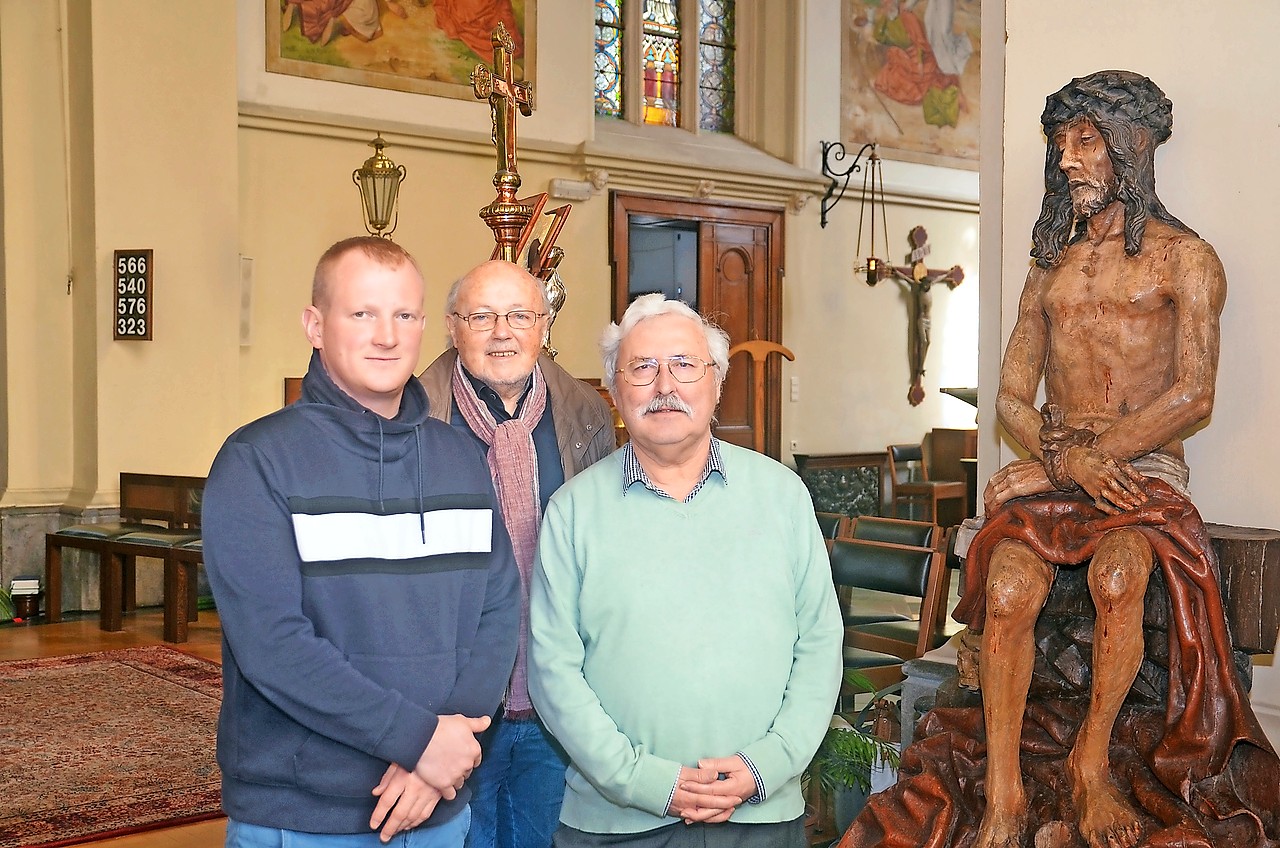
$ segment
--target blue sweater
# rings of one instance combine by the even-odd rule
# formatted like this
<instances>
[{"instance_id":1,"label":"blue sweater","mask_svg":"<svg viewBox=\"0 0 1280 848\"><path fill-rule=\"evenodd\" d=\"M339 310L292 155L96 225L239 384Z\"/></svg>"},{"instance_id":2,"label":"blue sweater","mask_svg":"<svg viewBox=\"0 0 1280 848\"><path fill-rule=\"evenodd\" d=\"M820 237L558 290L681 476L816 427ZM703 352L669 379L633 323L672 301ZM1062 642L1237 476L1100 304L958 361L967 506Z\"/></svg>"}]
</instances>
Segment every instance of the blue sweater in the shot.
<instances>
[{"instance_id":1,"label":"blue sweater","mask_svg":"<svg viewBox=\"0 0 1280 848\"><path fill-rule=\"evenodd\" d=\"M230 436L210 470L203 503L204 555L222 624L224 697L217 736L223 806L230 818L269 827L325 833L366 833L376 799L370 794L391 761L412 770L432 737L440 714L491 715L498 705L514 662L519 612L519 579L506 530L496 509L487 464L469 440L444 423L428 419L425 394L417 380L408 380L398 417L390 422L358 405L332 382L314 354L298 403L250 424ZM469 802L466 788L452 801L441 801L424 827L448 821Z\"/></svg>"},{"instance_id":2,"label":"blue sweater","mask_svg":"<svg viewBox=\"0 0 1280 848\"><path fill-rule=\"evenodd\" d=\"M540 535L539 561L531 591L530 690L539 714L572 758L560 821L574 828L595 833L635 833L675 822L665 811L681 765L695 766L700 758L745 755L756 769L765 795L761 803L739 805L731 820L740 823L788 822L804 812L798 780L829 726L841 677L843 628L828 561L808 492L793 472L760 454L720 442L726 478L714 474L688 504L658 496L637 482L624 493L621 450L569 480L552 498Z\"/></svg>"}]
</instances>

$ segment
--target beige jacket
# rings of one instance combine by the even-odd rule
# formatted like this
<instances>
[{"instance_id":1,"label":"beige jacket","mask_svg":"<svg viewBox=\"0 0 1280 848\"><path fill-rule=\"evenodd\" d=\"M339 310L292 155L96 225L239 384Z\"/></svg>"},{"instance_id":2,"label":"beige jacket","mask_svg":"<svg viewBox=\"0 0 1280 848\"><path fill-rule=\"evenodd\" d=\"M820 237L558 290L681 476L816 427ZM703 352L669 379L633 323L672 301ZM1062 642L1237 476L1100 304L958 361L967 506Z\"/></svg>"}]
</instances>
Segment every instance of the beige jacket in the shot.
<instances>
[{"instance_id":1,"label":"beige jacket","mask_svg":"<svg viewBox=\"0 0 1280 848\"><path fill-rule=\"evenodd\" d=\"M538 359L549 390L549 398L562 465L566 481L613 451L616 445L612 414L608 406L591 386L575 378L547 356L543 355ZM427 393L431 417L451 424L452 396L452 377L457 357L457 350L451 347L438 357L419 377Z\"/></svg>"}]
</instances>

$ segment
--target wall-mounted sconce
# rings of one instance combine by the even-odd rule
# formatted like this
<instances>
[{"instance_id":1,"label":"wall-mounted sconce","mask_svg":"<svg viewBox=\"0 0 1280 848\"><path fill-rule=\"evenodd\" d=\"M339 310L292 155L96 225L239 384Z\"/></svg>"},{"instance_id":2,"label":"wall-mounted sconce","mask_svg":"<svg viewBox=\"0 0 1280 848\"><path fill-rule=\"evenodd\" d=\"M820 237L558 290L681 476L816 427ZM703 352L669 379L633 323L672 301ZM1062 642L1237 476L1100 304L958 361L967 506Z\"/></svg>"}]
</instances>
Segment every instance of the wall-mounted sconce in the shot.
<instances>
[{"instance_id":1,"label":"wall-mounted sconce","mask_svg":"<svg viewBox=\"0 0 1280 848\"><path fill-rule=\"evenodd\" d=\"M868 204L870 208L869 233L870 249L863 264L855 268L856 273L865 273L867 285L874 286L885 272L885 263L876 256L876 213L879 206L880 222L879 226L882 243L888 248L888 240L883 179L881 160L876 151L876 144L872 142L863 145L849 166L843 170L837 170L833 163L843 162L847 155L842 142L820 142L822 151L822 172L830 181L822 201L820 223L823 228L827 225L827 214L843 197L853 172L863 172L864 176L860 205L857 251L858 256L863 256L861 245ZM864 170L861 164L865 153L868 167Z\"/></svg>"},{"instance_id":2,"label":"wall-mounted sconce","mask_svg":"<svg viewBox=\"0 0 1280 848\"><path fill-rule=\"evenodd\" d=\"M375 148L375 153L352 173L353 182L360 188L366 228L370 234L386 238L394 231L398 220L397 208L398 188L407 175L405 166L396 164L382 152L387 143L379 135L368 145Z\"/></svg>"}]
</instances>

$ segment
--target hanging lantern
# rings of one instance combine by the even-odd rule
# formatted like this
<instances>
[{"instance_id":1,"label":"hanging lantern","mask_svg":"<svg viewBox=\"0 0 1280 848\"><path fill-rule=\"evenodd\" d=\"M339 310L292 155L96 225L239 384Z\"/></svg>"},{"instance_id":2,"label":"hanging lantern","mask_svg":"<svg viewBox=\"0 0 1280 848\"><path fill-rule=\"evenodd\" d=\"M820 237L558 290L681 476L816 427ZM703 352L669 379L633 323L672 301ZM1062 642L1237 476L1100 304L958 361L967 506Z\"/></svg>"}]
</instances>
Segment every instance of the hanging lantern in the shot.
<instances>
[{"instance_id":1,"label":"hanging lantern","mask_svg":"<svg viewBox=\"0 0 1280 848\"><path fill-rule=\"evenodd\" d=\"M876 214L878 205L880 216L879 226L882 243L887 249L888 241L883 178L881 162L873 144L868 159L868 166L864 172L864 179L860 207L857 252L858 256L863 256L862 249L863 227L868 205L870 206L869 229L869 250L863 264L854 269L856 273L865 273L868 286L876 285L884 269L884 264L876 255Z\"/></svg>"},{"instance_id":2,"label":"hanging lantern","mask_svg":"<svg viewBox=\"0 0 1280 848\"><path fill-rule=\"evenodd\" d=\"M369 145L375 148L375 153L353 172L352 180L360 188L366 228L369 233L380 237L389 238L398 223L397 203L399 186L407 174L405 166L396 164L382 152L387 143L378 135Z\"/></svg>"}]
</instances>

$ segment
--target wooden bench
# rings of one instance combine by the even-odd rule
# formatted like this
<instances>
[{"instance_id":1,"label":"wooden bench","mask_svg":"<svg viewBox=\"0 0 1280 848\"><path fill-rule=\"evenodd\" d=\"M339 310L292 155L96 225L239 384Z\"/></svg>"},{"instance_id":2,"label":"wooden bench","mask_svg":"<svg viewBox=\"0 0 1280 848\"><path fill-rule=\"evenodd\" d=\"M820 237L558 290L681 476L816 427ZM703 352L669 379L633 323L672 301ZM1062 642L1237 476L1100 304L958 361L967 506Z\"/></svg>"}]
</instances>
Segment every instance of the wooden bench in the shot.
<instances>
[{"instance_id":1,"label":"wooden bench","mask_svg":"<svg viewBox=\"0 0 1280 848\"><path fill-rule=\"evenodd\" d=\"M205 478L122 472L120 476L120 522L73 525L46 535L45 573L47 620L52 623L62 620L61 582L62 550L67 547L97 553L100 573L100 627L107 632L122 630L122 611L136 610L136 562L138 557L160 558L164 567L164 640L172 642L186 642L188 622L197 618L195 570L202 558L200 543L200 508Z\"/></svg>"}]
</instances>

